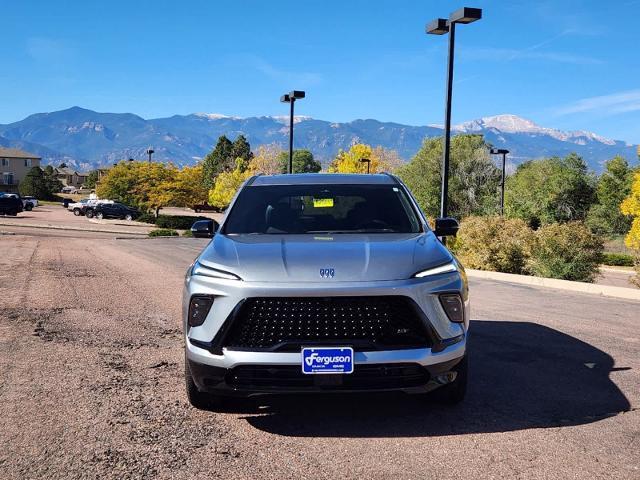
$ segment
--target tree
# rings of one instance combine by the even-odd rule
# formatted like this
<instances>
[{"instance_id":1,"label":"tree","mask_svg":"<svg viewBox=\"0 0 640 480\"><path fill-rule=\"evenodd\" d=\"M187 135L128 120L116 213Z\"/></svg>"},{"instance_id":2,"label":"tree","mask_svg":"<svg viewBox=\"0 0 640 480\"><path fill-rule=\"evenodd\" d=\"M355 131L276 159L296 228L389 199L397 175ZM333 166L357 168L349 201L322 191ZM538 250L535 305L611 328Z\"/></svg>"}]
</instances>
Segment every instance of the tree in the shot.
<instances>
[{"instance_id":1,"label":"tree","mask_svg":"<svg viewBox=\"0 0 640 480\"><path fill-rule=\"evenodd\" d=\"M43 173L44 175L44 180L46 187L47 191L50 192L48 198L52 198L54 194L61 191L63 187L62 183L57 177L56 173L54 169L51 165L47 165L44 169Z\"/></svg>"},{"instance_id":2,"label":"tree","mask_svg":"<svg viewBox=\"0 0 640 480\"><path fill-rule=\"evenodd\" d=\"M627 198L625 198L620 207L621 212L632 217L632 222L631 227L626 236L625 242L628 247L635 250L640 256L640 172L636 172L634 178L631 190Z\"/></svg>"},{"instance_id":3,"label":"tree","mask_svg":"<svg viewBox=\"0 0 640 480\"><path fill-rule=\"evenodd\" d=\"M156 214L161 207L166 205L173 199L170 191L173 186L169 182L176 177L177 169L171 165L154 162L121 162L109 169L109 170L98 186L96 192L100 197L112 199L126 204L135 206L145 211L154 210Z\"/></svg>"},{"instance_id":4,"label":"tree","mask_svg":"<svg viewBox=\"0 0 640 480\"><path fill-rule=\"evenodd\" d=\"M500 171L492 161L488 152L488 146L481 135L455 135L451 141L449 183L449 202L448 215L461 219L470 215L486 215L495 214L498 210L499 201L498 191L501 175ZM426 138L421 148L411 161L398 169L397 173L412 191L425 214L432 218L439 216L442 169L442 138Z\"/></svg>"},{"instance_id":5,"label":"tree","mask_svg":"<svg viewBox=\"0 0 640 480\"><path fill-rule=\"evenodd\" d=\"M607 235L618 235L626 233L631 225L631 217L623 214L619 207L622 202L630 193L633 180L634 169L630 168L626 159L620 156L616 157L606 162L606 168L599 178L596 189L596 197L597 201L590 209L587 216L587 224L595 233Z\"/></svg>"},{"instance_id":6,"label":"tree","mask_svg":"<svg viewBox=\"0 0 640 480\"><path fill-rule=\"evenodd\" d=\"M208 189L212 188L217 176L222 173L231 171L235 169L237 165L236 159L241 158L241 163L240 165L243 172L248 168L253 156L250 146L244 135L239 135L233 143L223 134L219 138L213 151L206 156L203 161L203 178L204 186Z\"/></svg>"},{"instance_id":7,"label":"tree","mask_svg":"<svg viewBox=\"0 0 640 480\"><path fill-rule=\"evenodd\" d=\"M22 196L32 196L38 199L48 199L52 197L55 192L50 192L43 170L38 166L33 166L19 185L19 191Z\"/></svg>"},{"instance_id":8,"label":"tree","mask_svg":"<svg viewBox=\"0 0 640 480\"><path fill-rule=\"evenodd\" d=\"M283 152L281 147L275 143L259 146L248 168L254 175L259 173L269 175L282 173L281 161L279 156Z\"/></svg>"},{"instance_id":9,"label":"tree","mask_svg":"<svg viewBox=\"0 0 640 480\"><path fill-rule=\"evenodd\" d=\"M370 160L369 169L369 173L376 173L386 171L390 172L394 170L402 163L396 151L391 150L387 150L379 146L374 149L370 145L364 144L353 144L348 151L340 150L335 158L329 167L329 172L334 173L367 173L367 163L362 161L364 158Z\"/></svg>"},{"instance_id":10,"label":"tree","mask_svg":"<svg viewBox=\"0 0 640 480\"><path fill-rule=\"evenodd\" d=\"M227 168L224 170L232 170L235 166L235 160L239 158L242 159L242 167L243 171L247 169L253 157L253 153L251 152L251 148L244 135L239 135L235 140L232 145L231 151L229 156L227 160Z\"/></svg>"},{"instance_id":11,"label":"tree","mask_svg":"<svg viewBox=\"0 0 640 480\"><path fill-rule=\"evenodd\" d=\"M595 177L588 172L585 162L577 154L571 154L563 159L556 157L528 161L518 166L516 173L507 179L505 193L505 213L510 217L523 219L534 228L551 223L584 220L595 198Z\"/></svg>"},{"instance_id":12,"label":"tree","mask_svg":"<svg viewBox=\"0 0 640 480\"><path fill-rule=\"evenodd\" d=\"M169 192L168 199L166 205L170 205L178 207L191 207L194 205L201 204L207 200L208 196L208 191L203 185L203 166L200 164L192 167L185 167L180 170L176 170L173 178L164 181L160 186L159 191L165 190Z\"/></svg>"},{"instance_id":13,"label":"tree","mask_svg":"<svg viewBox=\"0 0 640 480\"><path fill-rule=\"evenodd\" d=\"M292 157L292 167L293 173L318 173L321 169L321 163L315 160L313 154L308 150L302 149L300 150L294 150ZM279 165L280 169L279 173L288 173L289 159L288 152L281 151L278 156Z\"/></svg>"},{"instance_id":14,"label":"tree","mask_svg":"<svg viewBox=\"0 0 640 480\"><path fill-rule=\"evenodd\" d=\"M209 191L209 204L219 208L226 208L231 202L236 192L245 180L251 176L251 170L243 170L242 167L244 160L239 157L236 161L236 167L233 171L220 173L215 182L214 188Z\"/></svg>"},{"instance_id":15,"label":"tree","mask_svg":"<svg viewBox=\"0 0 640 480\"><path fill-rule=\"evenodd\" d=\"M227 170L227 163L233 149L233 145L229 139L223 135L219 137L219 138L213 151L206 155L203 161L203 180L204 186L208 189L212 188L216 178L220 173Z\"/></svg>"},{"instance_id":16,"label":"tree","mask_svg":"<svg viewBox=\"0 0 640 480\"><path fill-rule=\"evenodd\" d=\"M94 189L98 180L98 170L94 170L88 173L87 179L84 184L84 187L87 188Z\"/></svg>"}]
</instances>

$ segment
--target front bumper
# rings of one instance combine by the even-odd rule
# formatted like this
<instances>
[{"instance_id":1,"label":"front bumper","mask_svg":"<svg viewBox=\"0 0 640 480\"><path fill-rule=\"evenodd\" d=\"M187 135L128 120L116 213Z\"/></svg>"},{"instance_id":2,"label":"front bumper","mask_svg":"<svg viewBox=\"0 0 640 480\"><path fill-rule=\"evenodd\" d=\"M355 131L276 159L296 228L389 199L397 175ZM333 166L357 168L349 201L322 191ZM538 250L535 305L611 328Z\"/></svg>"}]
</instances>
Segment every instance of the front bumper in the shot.
<instances>
[{"instance_id":1,"label":"front bumper","mask_svg":"<svg viewBox=\"0 0 640 480\"><path fill-rule=\"evenodd\" d=\"M355 370L352 374L306 375L301 372L301 354L286 353L285 355L298 357L298 363L257 363L254 358L252 363L239 364L231 368L218 367L197 362L187 357L188 370L199 390L213 394L245 397L255 395L284 393L341 392L377 392L400 391L408 393L426 393L447 383L454 378L449 375L452 370L464 357L465 339L436 354L420 350L406 351L402 362L398 351L378 352L355 352ZM233 352L238 353L256 355L252 352ZM269 352L269 356L282 355ZM367 358L373 354L375 359Z\"/></svg>"},{"instance_id":2,"label":"front bumper","mask_svg":"<svg viewBox=\"0 0 640 480\"><path fill-rule=\"evenodd\" d=\"M324 391L380 391L399 390L411 392L425 392L439 385L437 378L461 361L466 352L466 338L469 321L469 307L466 280L460 272L449 272L431 277L389 281L317 283L282 283L248 282L187 275L183 298L183 308L186 360L199 390L213 393L245 395L265 393ZM232 311L243 299L255 297L323 297L356 296L380 296L397 295L408 297L415 302L425 315L428 326L439 340L429 348L396 349L354 352L355 372L349 375L305 375L301 373L302 352L244 351L240 349L223 348L218 352L204 347L213 340ZM193 295L212 295L215 299L204 323L198 327L189 327L187 323L189 301ZM465 302L465 323L454 323L449 320L439 301L439 294L452 292L461 293ZM356 378L366 370L374 382L361 382ZM399 370L404 379L392 378ZM281 375L285 382L271 381Z\"/></svg>"}]
</instances>

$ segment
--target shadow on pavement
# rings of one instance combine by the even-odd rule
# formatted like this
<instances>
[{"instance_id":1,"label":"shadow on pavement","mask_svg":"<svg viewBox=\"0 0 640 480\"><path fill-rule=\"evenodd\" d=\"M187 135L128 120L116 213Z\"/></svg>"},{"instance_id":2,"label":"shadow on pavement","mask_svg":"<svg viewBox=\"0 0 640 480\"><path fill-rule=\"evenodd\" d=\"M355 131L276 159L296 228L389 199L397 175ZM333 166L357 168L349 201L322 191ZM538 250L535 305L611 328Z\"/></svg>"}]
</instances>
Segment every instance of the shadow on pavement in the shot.
<instances>
[{"instance_id":1,"label":"shadow on pavement","mask_svg":"<svg viewBox=\"0 0 640 480\"><path fill-rule=\"evenodd\" d=\"M470 340L471 379L466 400L459 406L449 407L428 403L407 395L355 395L298 396L282 398L266 397L260 399L257 414L243 417L255 428L275 434L291 436L380 437L433 436L471 433L500 432L524 429L585 424L628 410L631 406L625 396L609 378L609 372L623 368L614 369L614 360L606 353L575 338L550 328L532 322L472 321Z\"/></svg>"}]
</instances>

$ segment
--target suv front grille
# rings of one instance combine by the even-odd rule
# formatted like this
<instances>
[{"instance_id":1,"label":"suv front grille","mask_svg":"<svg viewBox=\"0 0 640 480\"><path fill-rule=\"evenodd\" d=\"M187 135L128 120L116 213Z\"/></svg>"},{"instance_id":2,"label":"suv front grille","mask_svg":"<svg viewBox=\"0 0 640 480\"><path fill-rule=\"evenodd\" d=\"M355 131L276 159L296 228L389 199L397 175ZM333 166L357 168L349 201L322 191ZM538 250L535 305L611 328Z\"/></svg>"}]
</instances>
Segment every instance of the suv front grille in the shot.
<instances>
[{"instance_id":1,"label":"suv front grille","mask_svg":"<svg viewBox=\"0 0 640 480\"><path fill-rule=\"evenodd\" d=\"M352 346L357 350L378 350L388 348L414 348L431 346L431 338L417 306L410 298L401 296L377 296L369 297L289 298L250 298L244 301L235 314L227 320L226 335L216 343L227 348L276 351L299 351L302 346L325 345L339 345Z\"/></svg>"}]
</instances>

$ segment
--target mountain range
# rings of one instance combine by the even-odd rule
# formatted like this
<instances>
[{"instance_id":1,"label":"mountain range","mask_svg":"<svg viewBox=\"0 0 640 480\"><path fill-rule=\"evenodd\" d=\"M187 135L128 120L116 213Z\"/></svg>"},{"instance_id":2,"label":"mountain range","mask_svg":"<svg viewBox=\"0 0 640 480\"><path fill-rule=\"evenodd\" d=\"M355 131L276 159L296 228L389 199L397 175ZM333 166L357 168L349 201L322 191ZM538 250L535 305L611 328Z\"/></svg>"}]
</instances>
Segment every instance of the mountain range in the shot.
<instances>
[{"instance_id":1,"label":"mountain range","mask_svg":"<svg viewBox=\"0 0 640 480\"><path fill-rule=\"evenodd\" d=\"M46 165L64 162L81 170L87 170L100 166L107 166L122 159L146 159L145 151L151 145L154 150L154 160L169 161L179 165L193 164L210 152L220 135L226 135L232 139L241 134L245 135L254 149L261 144L277 143L286 148L288 136L288 117L273 117L269 116L242 118L218 114L197 113L188 115L175 115L167 118L145 119L132 113L101 113L79 107L48 113L38 113L13 123L0 125L0 146L18 148L40 155ZM587 131L563 131L539 126L531 121L514 115L506 114L482 118L451 127L454 133L482 133L488 142L497 147L510 149L509 161L515 165L527 159L557 155L562 156L574 151L583 157L591 169L601 172L604 161L620 154L635 163L637 146L622 141L608 139ZM340 149L346 149L354 143L361 142L396 150L403 159L408 160L417 152L424 138L442 135L442 126L412 126L370 119L339 123L299 116L295 118L295 148L307 148L326 165Z\"/></svg>"}]
</instances>

